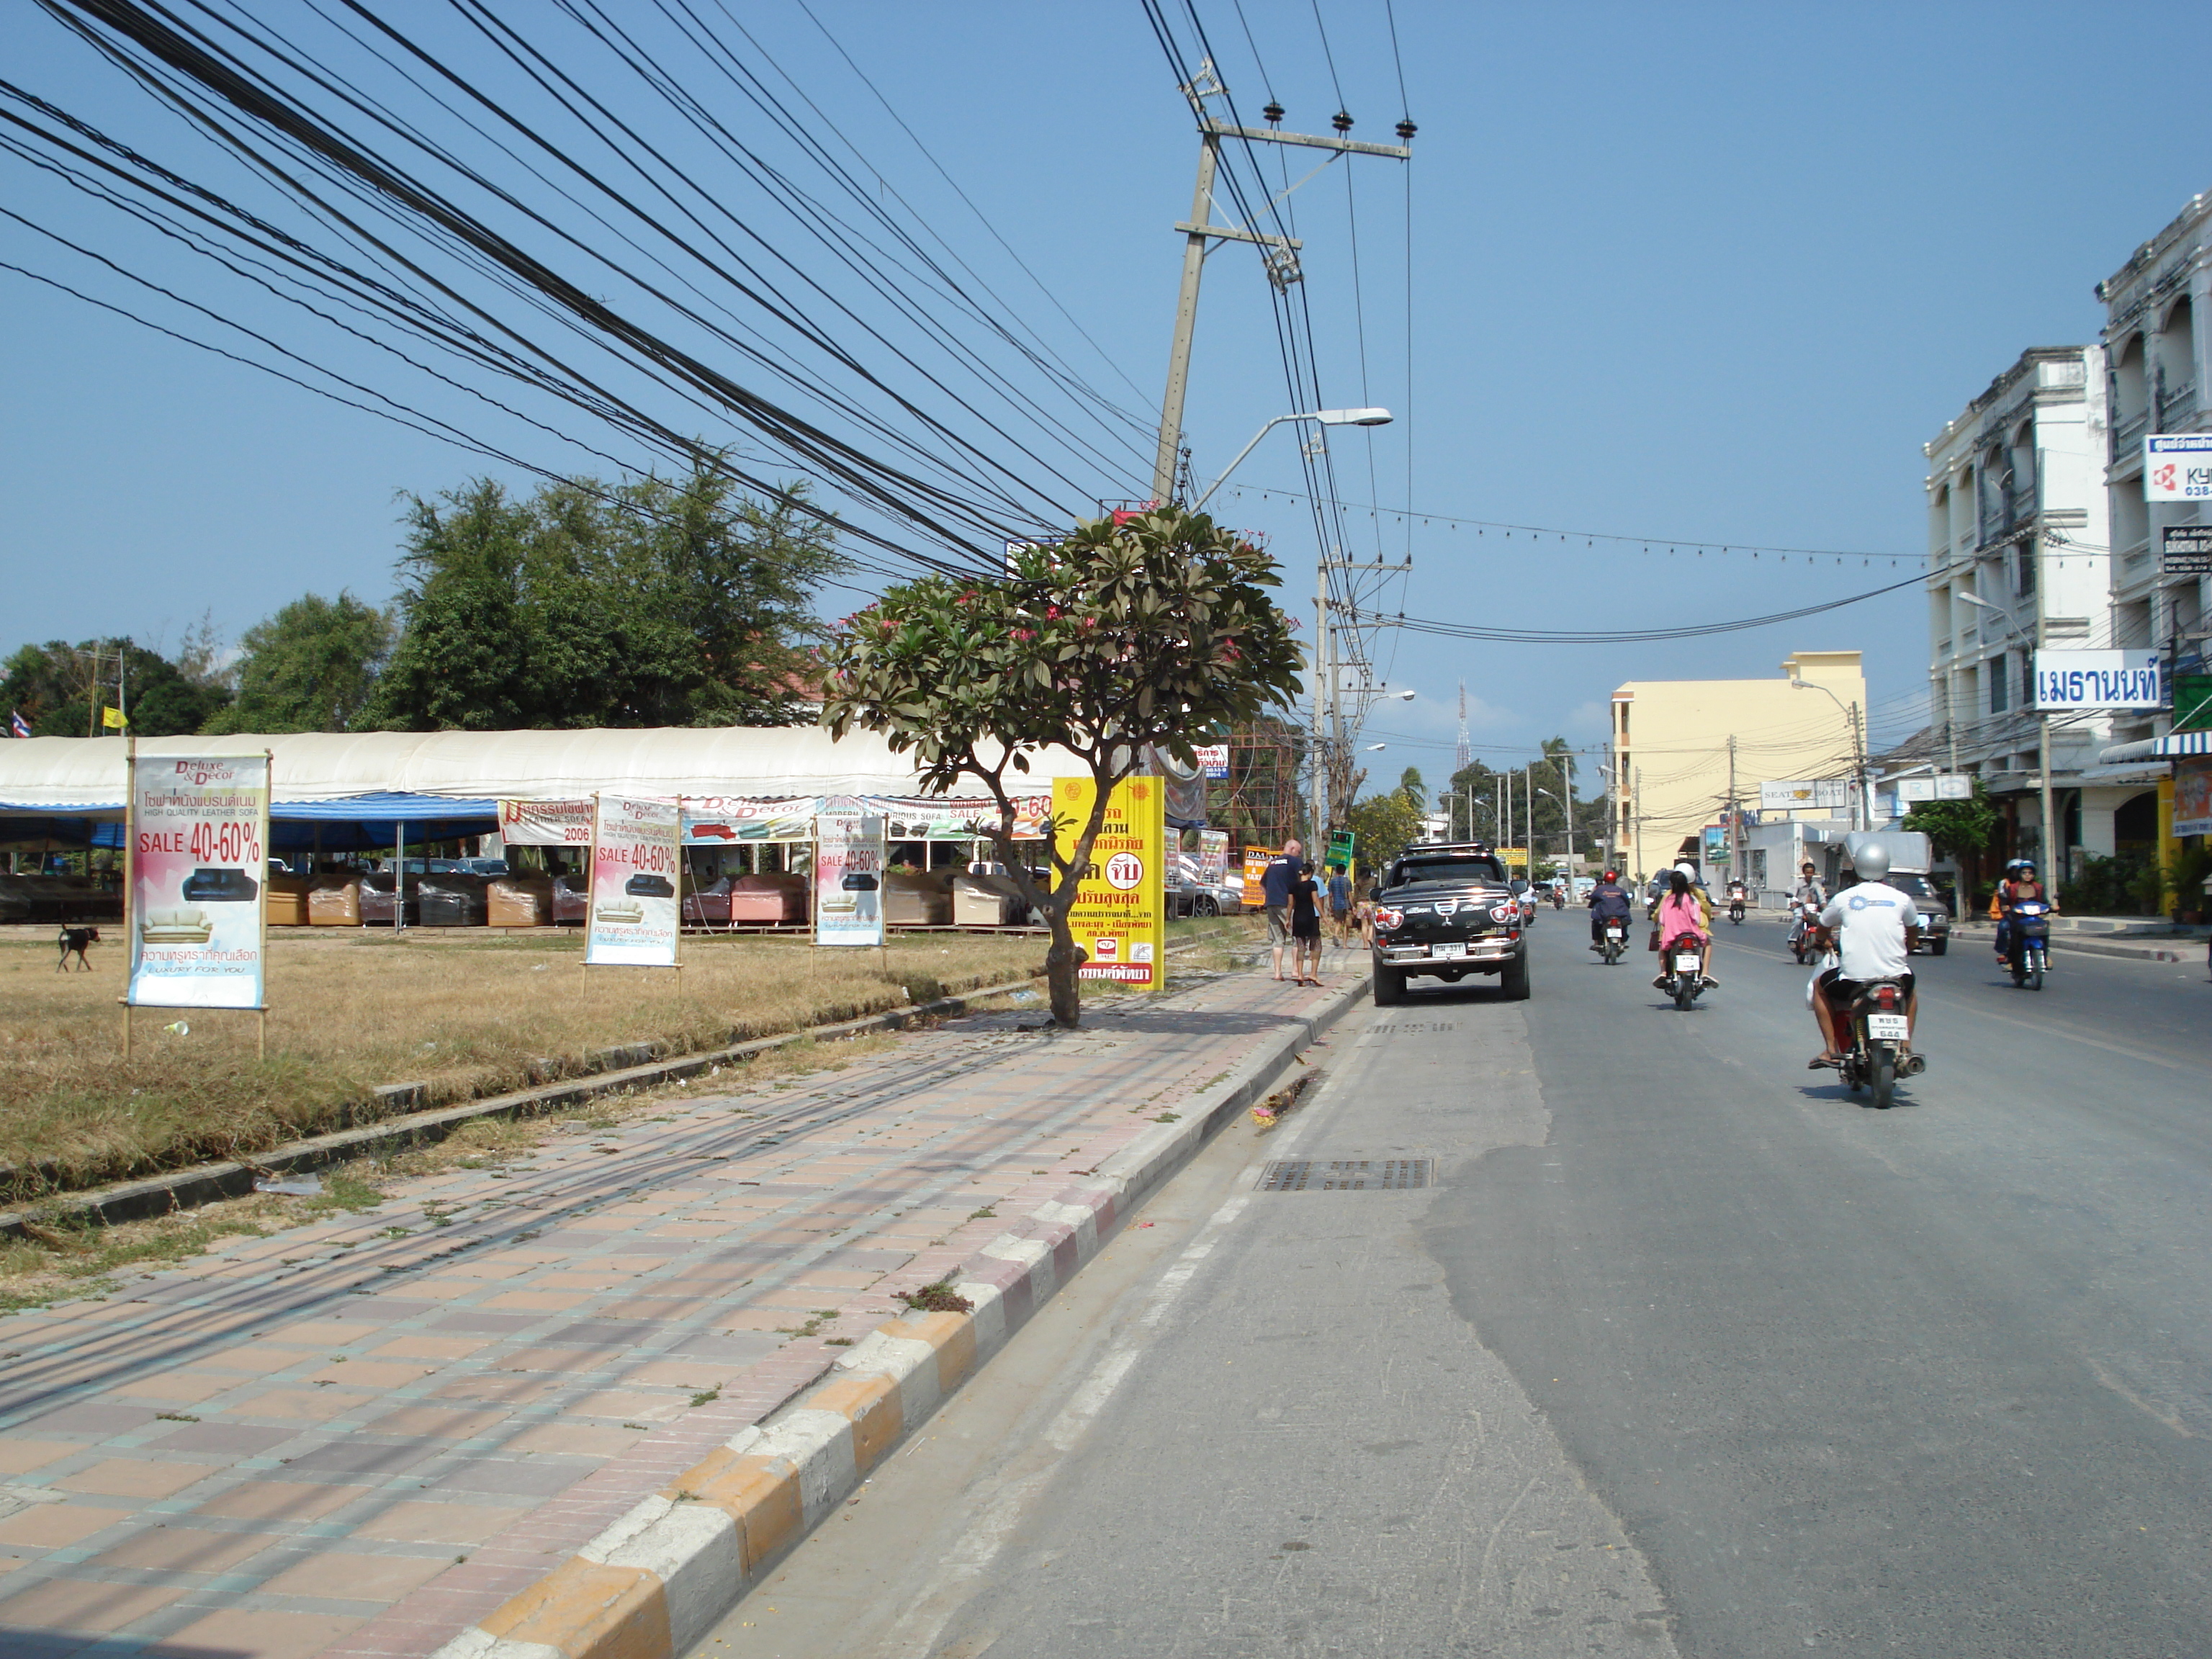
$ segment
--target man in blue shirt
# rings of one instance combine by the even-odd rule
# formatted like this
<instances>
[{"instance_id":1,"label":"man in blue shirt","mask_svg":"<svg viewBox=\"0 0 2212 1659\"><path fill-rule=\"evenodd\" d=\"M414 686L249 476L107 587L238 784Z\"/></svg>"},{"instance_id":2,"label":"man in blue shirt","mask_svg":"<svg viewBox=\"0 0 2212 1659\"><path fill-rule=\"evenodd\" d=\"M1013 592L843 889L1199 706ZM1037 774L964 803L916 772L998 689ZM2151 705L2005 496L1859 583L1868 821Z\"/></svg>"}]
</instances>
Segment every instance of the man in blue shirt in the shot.
<instances>
[{"instance_id":1,"label":"man in blue shirt","mask_svg":"<svg viewBox=\"0 0 2212 1659\"><path fill-rule=\"evenodd\" d=\"M1341 866L1333 866L1325 886L1325 895L1337 949L1347 948L1353 898L1352 884L1346 870Z\"/></svg>"},{"instance_id":2,"label":"man in blue shirt","mask_svg":"<svg viewBox=\"0 0 2212 1659\"><path fill-rule=\"evenodd\" d=\"M1302 843L1292 838L1265 867L1261 880L1262 902L1273 956L1273 977L1280 982L1283 954L1291 939L1289 913L1291 884L1297 879L1302 861Z\"/></svg>"}]
</instances>

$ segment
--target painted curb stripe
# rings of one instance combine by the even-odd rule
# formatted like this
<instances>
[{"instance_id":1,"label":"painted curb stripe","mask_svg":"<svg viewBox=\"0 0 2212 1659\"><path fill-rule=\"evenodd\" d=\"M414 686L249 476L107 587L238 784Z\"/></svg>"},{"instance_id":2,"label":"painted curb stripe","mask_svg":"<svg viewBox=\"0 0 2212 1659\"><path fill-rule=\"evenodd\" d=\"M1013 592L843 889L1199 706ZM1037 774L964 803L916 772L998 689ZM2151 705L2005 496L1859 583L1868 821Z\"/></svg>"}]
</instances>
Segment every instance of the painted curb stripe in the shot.
<instances>
[{"instance_id":1,"label":"painted curb stripe","mask_svg":"<svg viewBox=\"0 0 2212 1659\"><path fill-rule=\"evenodd\" d=\"M838 1509L866 1475L1111 1238L1118 1224L1218 1130L1265 1094L1297 1054L1349 1010L1367 988L1364 978L1352 981L1218 1086L1198 1096L1177 1123L1155 1126L971 1256L955 1287L975 1304L970 1313L908 1313L877 1328L834 1364L835 1375L759 1426L744 1430L664 1491L643 1500L539 1583L435 1650L431 1659L679 1659L789 1547Z\"/></svg>"}]
</instances>

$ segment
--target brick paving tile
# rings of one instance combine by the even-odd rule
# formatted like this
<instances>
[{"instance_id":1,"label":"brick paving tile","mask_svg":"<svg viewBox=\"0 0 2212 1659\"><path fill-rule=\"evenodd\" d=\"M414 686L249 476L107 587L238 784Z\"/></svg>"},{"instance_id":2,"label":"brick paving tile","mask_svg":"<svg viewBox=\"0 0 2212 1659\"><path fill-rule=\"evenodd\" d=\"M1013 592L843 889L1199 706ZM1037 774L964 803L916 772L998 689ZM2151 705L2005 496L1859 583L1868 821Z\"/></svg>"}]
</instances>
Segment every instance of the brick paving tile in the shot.
<instances>
[{"instance_id":1,"label":"brick paving tile","mask_svg":"<svg viewBox=\"0 0 2212 1659\"><path fill-rule=\"evenodd\" d=\"M897 1310L889 1293L958 1271L981 1249L1311 1004L1307 994L1252 976L1210 980L1158 1002L1097 1003L1083 1034L1024 1034L1020 1016L982 1016L911 1035L864 1058L767 1089L702 1097L609 1131L562 1133L498 1167L398 1182L379 1209L242 1241L136 1280L127 1296L15 1315L6 1321L10 1361L0 1372L0 1477L71 1496L0 1518L0 1630L117 1632L125 1652L376 1659L422 1655L532 1583L608 1523L817 1380L852 1340Z\"/></svg>"}]
</instances>

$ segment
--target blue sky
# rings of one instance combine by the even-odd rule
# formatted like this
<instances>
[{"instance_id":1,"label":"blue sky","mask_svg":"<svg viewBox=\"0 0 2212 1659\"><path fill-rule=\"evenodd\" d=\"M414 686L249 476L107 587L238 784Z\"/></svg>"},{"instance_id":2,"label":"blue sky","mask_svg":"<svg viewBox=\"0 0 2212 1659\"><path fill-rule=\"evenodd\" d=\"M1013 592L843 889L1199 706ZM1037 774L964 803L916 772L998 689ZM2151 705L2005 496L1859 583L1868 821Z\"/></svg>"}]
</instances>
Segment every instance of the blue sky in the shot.
<instances>
[{"instance_id":1,"label":"blue sky","mask_svg":"<svg viewBox=\"0 0 2212 1659\"><path fill-rule=\"evenodd\" d=\"M1294 196L1326 402L1391 406L1395 425L1333 441L1346 493L1397 510L1413 502L1408 615L1551 627L1648 626L1772 611L1896 580L1911 567L1676 556L1419 524L1419 513L1607 532L1918 556L1924 538L1920 445L2027 347L2093 339L2100 318L2091 289L2211 181L2205 110L2154 72L2155 43L2191 34L2201 10L2135 6L1501 6L1398 1L1407 105L1420 130L1411 173L1412 364L1407 349L1407 171L1382 159L1334 165ZM216 359L0 270L0 326L12 392L0 417L1 645L115 631L170 645L205 611L231 636L302 591L390 595L399 494L520 473ZM796 4L735 9L756 41L1018 319L1123 410L1150 419L1164 368L1196 141L1158 45L1134 3L900 5L815 0L817 15L1049 291L1049 300L947 187ZM1925 685L1923 608L1911 590L1807 623L1666 647L1478 647L1407 634L1380 645L1389 681L1421 695L1376 716L1376 763L1448 771L1455 684L1467 682L1477 748L1498 763L1552 732L1597 743L1607 690L1626 678L1768 674L1792 648L1863 648L1881 723L1910 723ZM1322 0L1328 56L1309 4L1243 0L1261 71L1229 0L1197 6L1241 109L1279 98L1293 127L1323 131L1341 95L1361 137L1385 138L1401 106L1381 3ZM1187 424L1199 477L1208 479L1286 399L1263 278L1248 249L1208 261ZM151 151L205 161L176 121L43 15L25 14L11 38L11 79ZM198 262L3 157L0 199L37 222L203 299L226 294ZM1243 468L1223 515L1270 536L1292 594L1310 593L1314 531L1297 505L1256 492L1297 486L1294 439L1279 428ZM0 258L136 305L114 276L11 222L0 221ZM988 439L1015 423L971 386L927 406ZM481 427L523 459L574 469L580 454L514 422ZM392 6L392 19L465 58L441 8ZM332 364L382 375L365 349L272 321ZM1394 515L1354 527L1397 556L1408 531ZM1103 466L1074 479L1093 498L1127 487ZM424 404L475 426L483 409L423 392ZM802 266L814 258L781 220L765 232ZM665 120L639 105L641 131L677 143ZM1048 404L1049 386L1013 378L1012 396ZM1358 212L1357 313L1347 205ZM610 453L642 465L646 451L611 438Z\"/></svg>"}]
</instances>

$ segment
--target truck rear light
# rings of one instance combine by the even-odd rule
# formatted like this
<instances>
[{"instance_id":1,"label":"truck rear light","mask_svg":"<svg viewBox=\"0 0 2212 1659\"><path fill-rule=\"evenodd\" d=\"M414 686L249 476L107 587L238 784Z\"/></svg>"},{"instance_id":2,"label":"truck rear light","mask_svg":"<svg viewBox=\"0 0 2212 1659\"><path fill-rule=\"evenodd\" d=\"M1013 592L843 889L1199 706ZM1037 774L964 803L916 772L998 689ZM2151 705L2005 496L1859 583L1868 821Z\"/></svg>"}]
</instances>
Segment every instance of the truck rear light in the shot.
<instances>
[{"instance_id":1,"label":"truck rear light","mask_svg":"<svg viewBox=\"0 0 2212 1659\"><path fill-rule=\"evenodd\" d=\"M1885 1012L1893 1011L1897 1005L1898 994L1896 987L1885 984L1879 988L1877 993L1877 1003Z\"/></svg>"},{"instance_id":2,"label":"truck rear light","mask_svg":"<svg viewBox=\"0 0 2212 1659\"><path fill-rule=\"evenodd\" d=\"M1402 925L1404 920L1403 912L1394 908L1379 908L1375 914L1375 924L1378 929L1388 930L1395 929Z\"/></svg>"}]
</instances>

